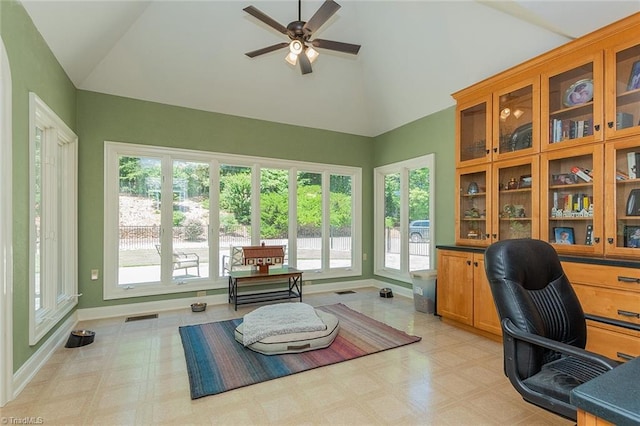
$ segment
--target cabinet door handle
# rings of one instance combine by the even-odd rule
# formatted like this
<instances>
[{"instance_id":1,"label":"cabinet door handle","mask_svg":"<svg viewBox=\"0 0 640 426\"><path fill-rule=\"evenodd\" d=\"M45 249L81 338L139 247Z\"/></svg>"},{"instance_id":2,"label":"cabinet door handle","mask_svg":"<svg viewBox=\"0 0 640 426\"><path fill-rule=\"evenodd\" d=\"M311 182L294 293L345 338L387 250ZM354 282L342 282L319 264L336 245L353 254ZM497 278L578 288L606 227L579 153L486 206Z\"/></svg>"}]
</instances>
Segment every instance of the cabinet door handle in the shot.
<instances>
[{"instance_id":1,"label":"cabinet door handle","mask_svg":"<svg viewBox=\"0 0 640 426\"><path fill-rule=\"evenodd\" d=\"M640 278L618 276L617 279L620 282L631 283L635 283L640 284Z\"/></svg>"},{"instance_id":2,"label":"cabinet door handle","mask_svg":"<svg viewBox=\"0 0 640 426\"><path fill-rule=\"evenodd\" d=\"M493 148L493 152L496 153L498 152L498 149L497 148Z\"/></svg>"},{"instance_id":3,"label":"cabinet door handle","mask_svg":"<svg viewBox=\"0 0 640 426\"><path fill-rule=\"evenodd\" d=\"M596 244L600 242L600 238L598 237L594 237L594 241Z\"/></svg>"},{"instance_id":4,"label":"cabinet door handle","mask_svg":"<svg viewBox=\"0 0 640 426\"><path fill-rule=\"evenodd\" d=\"M613 128L614 123L613 122L609 122L607 123L609 128Z\"/></svg>"},{"instance_id":5,"label":"cabinet door handle","mask_svg":"<svg viewBox=\"0 0 640 426\"><path fill-rule=\"evenodd\" d=\"M478 262L474 262L474 266L477 267L478 267L479 263Z\"/></svg>"},{"instance_id":6,"label":"cabinet door handle","mask_svg":"<svg viewBox=\"0 0 640 426\"><path fill-rule=\"evenodd\" d=\"M469 260L467 260L466 263L467 265L471 265L471 261Z\"/></svg>"},{"instance_id":7,"label":"cabinet door handle","mask_svg":"<svg viewBox=\"0 0 640 426\"><path fill-rule=\"evenodd\" d=\"M601 130L600 129L600 125L599 124L595 124L597 125L594 125L594 129L597 131Z\"/></svg>"},{"instance_id":8,"label":"cabinet door handle","mask_svg":"<svg viewBox=\"0 0 640 426\"><path fill-rule=\"evenodd\" d=\"M486 154L488 155L491 151L488 149L486 149Z\"/></svg>"},{"instance_id":9,"label":"cabinet door handle","mask_svg":"<svg viewBox=\"0 0 640 426\"><path fill-rule=\"evenodd\" d=\"M621 309L617 310L618 315L629 317L638 318L640 318L640 313L638 313L630 311L620 310Z\"/></svg>"},{"instance_id":10,"label":"cabinet door handle","mask_svg":"<svg viewBox=\"0 0 640 426\"><path fill-rule=\"evenodd\" d=\"M608 238L607 240L609 244L613 244L614 243L614 239L612 238Z\"/></svg>"},{"instance_id":11,"label":"cabinet door handle","mask_svg":"<svg viewBox=\"0 0 640 426\"><path fill-rule=\"evenodd\" d=\"M635 359L635 357L631 355L626 354L621 352L616 352L617 357L621 358L622 359L627 360L627 361Z\"/></svg>"}]
</instances>

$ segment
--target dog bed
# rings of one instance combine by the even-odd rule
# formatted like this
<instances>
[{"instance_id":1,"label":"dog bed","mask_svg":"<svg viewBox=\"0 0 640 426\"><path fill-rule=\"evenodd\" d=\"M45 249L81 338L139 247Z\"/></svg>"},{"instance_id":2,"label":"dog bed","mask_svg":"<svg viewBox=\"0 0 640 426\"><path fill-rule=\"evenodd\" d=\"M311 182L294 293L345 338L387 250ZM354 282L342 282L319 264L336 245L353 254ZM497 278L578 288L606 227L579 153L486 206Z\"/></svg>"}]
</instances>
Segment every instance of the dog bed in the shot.
<instances>
[{"instance_id":1,"label":"dog bed","mask_svg":"<svg viewBox=\"0 0 640 426\"><path fill-rule=\"evenodd\" d=\"M264 338L247 346L246 347L256 352L269 355L292 353L297 353L324 348L329 346L333 342L339 331L339 320L332 314L320 310L316 310L317 314L326 325L326 329L318 331L292 333L275 335ZM235 338L238 343L243 344L243 322L235 328Z\"/></svg>"}]
</instances>

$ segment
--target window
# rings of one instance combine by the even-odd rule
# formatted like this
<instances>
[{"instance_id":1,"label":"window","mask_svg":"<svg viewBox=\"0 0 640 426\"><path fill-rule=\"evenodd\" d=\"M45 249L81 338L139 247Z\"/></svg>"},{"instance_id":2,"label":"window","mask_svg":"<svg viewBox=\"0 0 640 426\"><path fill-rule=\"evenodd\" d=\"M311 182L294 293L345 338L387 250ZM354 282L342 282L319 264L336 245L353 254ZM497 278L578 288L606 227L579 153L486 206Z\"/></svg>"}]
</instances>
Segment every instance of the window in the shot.
<instances>
[{"instance_id":1,"label":"window","mask_svg":"<svg viewBox=\"0 0 640 426\"><path fill-rule=\"evenodd\" d=\"M77 304L77 137L37 95L30 93L30 271L29 275L30 301L29 340L33 346Z\"/></svg>"},{"instance_id":2,"label":"window","mask_svg":"<svg viewBox=\"0 0 640 426\"><path fill-rule=\"evenodd\" d=\"M410 281L410 272L432 268L434 249L431 237L433 233L433 219L431 215L434 200L433 195L434 153L425 156L381 167L375 168L375 211L374 215L375 229L374 233L375 249L374 265L376 274L404 281Z\"/></svg>"},{"instance_id":3,"label":"window","mask_svg":"<svg viewBox=\"0 0 640 426\"><path fill-rule=\"evenodd\" d=\"M345 167L128 144L107 142L105 146L105 298L109 299L227 287L228 268L237 256L234 247L262 244L287 246L285 263L302 270L315 272L314 279L360 275L361 266L360 221L360 168Z\"/></svg>"}]
</instances>

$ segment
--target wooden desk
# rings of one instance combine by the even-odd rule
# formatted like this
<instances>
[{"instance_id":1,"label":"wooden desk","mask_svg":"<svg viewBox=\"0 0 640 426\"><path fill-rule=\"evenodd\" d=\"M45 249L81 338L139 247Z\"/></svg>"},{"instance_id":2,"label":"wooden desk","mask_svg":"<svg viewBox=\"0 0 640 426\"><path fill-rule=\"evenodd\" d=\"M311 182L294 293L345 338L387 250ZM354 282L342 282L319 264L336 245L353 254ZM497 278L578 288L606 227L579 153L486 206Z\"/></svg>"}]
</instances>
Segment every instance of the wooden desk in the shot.
<instances>
[{"instance_id":1,"label":"wooden desk","mask_svg":"<svg viewBox=\"0 0 640 426\"><path fill-rule=\"evenodd\" d=\"M279 300L297 298L302 302L302 271L286 266L282 268L275 268L271 269L267 272L253 271L233 271L229 273L228 296L228 303L234 303L235 311L239 305L267 301ZM269 291L239 294L239 285L265 285L282 283L286 279L288 289Z\"/></svg>"}]
</instances>

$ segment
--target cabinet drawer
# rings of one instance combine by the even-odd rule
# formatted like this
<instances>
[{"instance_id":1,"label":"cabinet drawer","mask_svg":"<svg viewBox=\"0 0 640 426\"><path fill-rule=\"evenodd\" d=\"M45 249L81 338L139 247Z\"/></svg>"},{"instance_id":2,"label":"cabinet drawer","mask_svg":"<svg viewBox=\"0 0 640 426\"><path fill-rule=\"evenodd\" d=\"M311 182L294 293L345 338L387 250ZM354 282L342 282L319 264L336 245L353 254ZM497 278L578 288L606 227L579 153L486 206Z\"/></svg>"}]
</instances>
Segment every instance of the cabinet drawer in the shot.
<instances>
[{"instance_id":1,"label":"cabinet drawer","mask_svg":"<svg viewBox=\"0 0 640 426\"><path fill-rule=\"evenodd\" d=\"M566 262L562 262L563 269L572 284L588 284L603 287L622 289L640 293L640 269L592 264Z\"/></svg>"},{"instance_id":2,"label":"cabinet drawer","mask_svg":"<svg viewBox=\"0 0 640 426\"><path fill-rule=\"evenodd\" d=\"M587 285L573 284L573 287L579 299L585 314L591 314L640 325L640 293L635 293L622 290L608 289Z\"/></svg>"},{"instance_id":3,"label":"cabinet drawer","mask_svg":"<svg viewBox=\"0 0 640 426\"><path fill-rule=\"evenodd\" d=\"M627 361L631 357L636 357L640 356L640 333L629 330L622 332L615 331L615 328L603 328L596 323L587 320L587 342L586 349L590 351L598 353L618 361Z\"/></svg>"}]
</instances>

